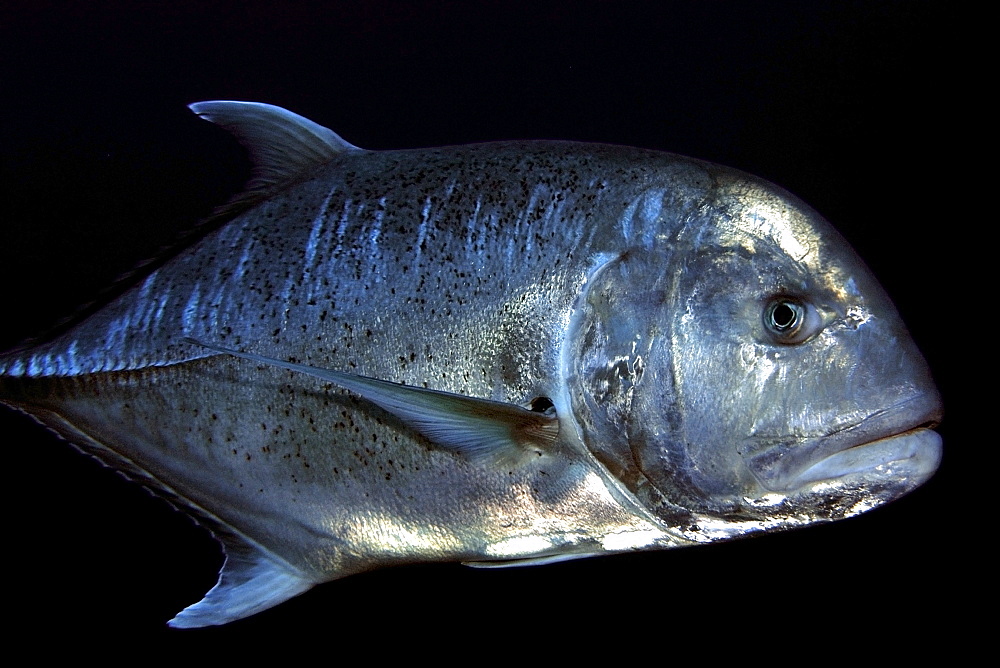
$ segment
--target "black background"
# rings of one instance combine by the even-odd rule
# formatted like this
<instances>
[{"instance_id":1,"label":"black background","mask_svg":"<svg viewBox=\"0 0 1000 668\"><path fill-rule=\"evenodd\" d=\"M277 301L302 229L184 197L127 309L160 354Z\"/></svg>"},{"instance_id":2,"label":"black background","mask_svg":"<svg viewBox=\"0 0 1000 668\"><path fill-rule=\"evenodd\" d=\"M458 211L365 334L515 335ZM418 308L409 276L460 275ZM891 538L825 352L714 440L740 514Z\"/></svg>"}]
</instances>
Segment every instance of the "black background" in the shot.
<instances>
[{"instance_id":1,"label":"black background","mask_svg":"<svg viewBox=\"0 0 1000 668\"><path fill-rule=\"evenodd\" d=\"M962 98L954 82L960 59L949 47L956 20L941 3L921 2L404 3L179 3L11 3L0 11L0 257L0 348L50 327L239 189L248 169L241 150L226 134L190 115L184 105L208 98L277 103L329 127L364 149L402 148L521 138L556 138L626 144L677 152L743 169L776 182L808 201L848 237L892 296L935 373L946 404L945 461L933 481L901 501L850 521L769 537L681 551L619 556L537 568L478 571L455 565L423 565L357 576L322 586L278 608L224 628L189 632L168 631L163 623L213 585L221 557L212 540L179 514L9 411L0 412L0 434L5 452L8 610L16 610L17 628L46 628L158 643L317 642L338 662L336 643L437 658L461 653L456 638L485 655L516 656L525 637L553 649L597 645L627 653L668 643L709 653L790 635L840 638L841 648L880 636L884 618L930 645L946 638L941 621L962 608L963 519L964 405L955 373L968 354L956 351L954 270L964 222L956 214L955 199L963 197L953 111Z\"/></svg>"}]
</instances>

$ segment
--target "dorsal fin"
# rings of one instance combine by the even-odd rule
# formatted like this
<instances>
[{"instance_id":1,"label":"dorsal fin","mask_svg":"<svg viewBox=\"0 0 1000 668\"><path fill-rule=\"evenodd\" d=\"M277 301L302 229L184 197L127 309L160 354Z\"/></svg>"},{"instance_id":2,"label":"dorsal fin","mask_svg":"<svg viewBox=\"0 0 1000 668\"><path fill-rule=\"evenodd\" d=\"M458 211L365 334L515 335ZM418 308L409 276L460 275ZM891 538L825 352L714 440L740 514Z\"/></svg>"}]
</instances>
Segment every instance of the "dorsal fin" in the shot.
<instances>
[{"instance_id":1,"label":"dorsal fin","mask_svg":"<svg viewBox=\"0 0 1000 668\"><path fill-rule=\"evenodd\" d=\"M263 103L232 101L206 101L190 104L189 108L200 117L226 128L246 147L253 163L252 177L243 193L234 198L225 209L231 209L234 205L247 206L260 201L343 153L363 150L344 140L331 130L280 107Z\"/></svg>"}]
</instances>

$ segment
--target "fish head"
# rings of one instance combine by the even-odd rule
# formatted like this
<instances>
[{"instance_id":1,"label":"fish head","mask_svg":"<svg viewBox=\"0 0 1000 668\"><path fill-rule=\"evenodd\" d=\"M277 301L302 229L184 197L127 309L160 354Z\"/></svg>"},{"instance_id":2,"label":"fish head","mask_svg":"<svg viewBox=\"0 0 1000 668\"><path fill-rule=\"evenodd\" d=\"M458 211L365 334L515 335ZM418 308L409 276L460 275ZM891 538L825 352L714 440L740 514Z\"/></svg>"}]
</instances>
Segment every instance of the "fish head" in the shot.
<instances>
[{"instance_id":1,"label":"fish head","mask_svg":"<svg viewBox=\"0 0 1000 668\"><path fill-rule=\"evenodd\" d=\"M570 337L574 415L588 449L653 513L700 542L851 516L901 496L926 481L935 472L941 457L941 439L931 428L941 419L941 401L927 366L888 296L847 242L816 212L778 187L742 174L720 169L682 215L659 221L660 231L614 255L593 274L579 300Z\"/></svg>"}]
</instances>

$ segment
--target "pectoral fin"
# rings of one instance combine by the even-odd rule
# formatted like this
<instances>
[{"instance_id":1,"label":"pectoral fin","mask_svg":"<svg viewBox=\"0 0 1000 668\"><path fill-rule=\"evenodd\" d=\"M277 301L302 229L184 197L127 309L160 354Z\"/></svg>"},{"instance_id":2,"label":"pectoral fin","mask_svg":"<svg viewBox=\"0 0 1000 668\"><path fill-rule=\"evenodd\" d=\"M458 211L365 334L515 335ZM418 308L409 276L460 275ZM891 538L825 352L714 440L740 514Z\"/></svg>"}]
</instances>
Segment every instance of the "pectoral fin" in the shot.
<instances>
[{"instance_id":1,"label":"pectoral fin","mask_svg":"<svg viewBox=\"0 0 1000 668\"><path fill-rule=\"evenodd\" d=\"M218 352L311 375L333 383L359 395L399 418L402 422L444 448L476 458L482 457L503 460L516 460L527 454L543 455L559 434L559 421L552 411L538 412L518 405L468 397L456 394L402 385L360 376L298 364L203 343L192 339L187 340Z\"/></svg>"}]
</instances>

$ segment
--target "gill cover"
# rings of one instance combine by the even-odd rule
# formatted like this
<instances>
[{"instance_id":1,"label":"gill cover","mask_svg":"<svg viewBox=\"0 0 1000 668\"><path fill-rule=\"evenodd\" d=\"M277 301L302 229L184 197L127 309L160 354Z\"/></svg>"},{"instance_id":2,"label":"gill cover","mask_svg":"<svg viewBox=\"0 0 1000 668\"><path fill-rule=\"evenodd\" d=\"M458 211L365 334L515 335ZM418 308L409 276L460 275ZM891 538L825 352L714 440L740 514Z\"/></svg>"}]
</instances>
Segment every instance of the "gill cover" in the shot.
<instances>
[{"instance_id":1,"label":"gill cover","mask_svg":"<svg viewBox=\"0 0 1000 668\"><path fill-rule=\"evenodd\" d=\"M677 447L681 419L671 371L671 321L669 316L675 296L675 275L669 270L671 254L632 248L602 265L591 277L579 299L568 338L574 367L570 376L573 413L580 425L588 450L650 510L662 518L680 525L688 514L680 502L693 494L689 482L676 476L651 479L645 465L651 455L662 462L658 469L684 470L683 451ZM651 415L642 408L652 402L659 408ZM657 436L649 442L651 433Z\"/></svg>"}]
</instances>

